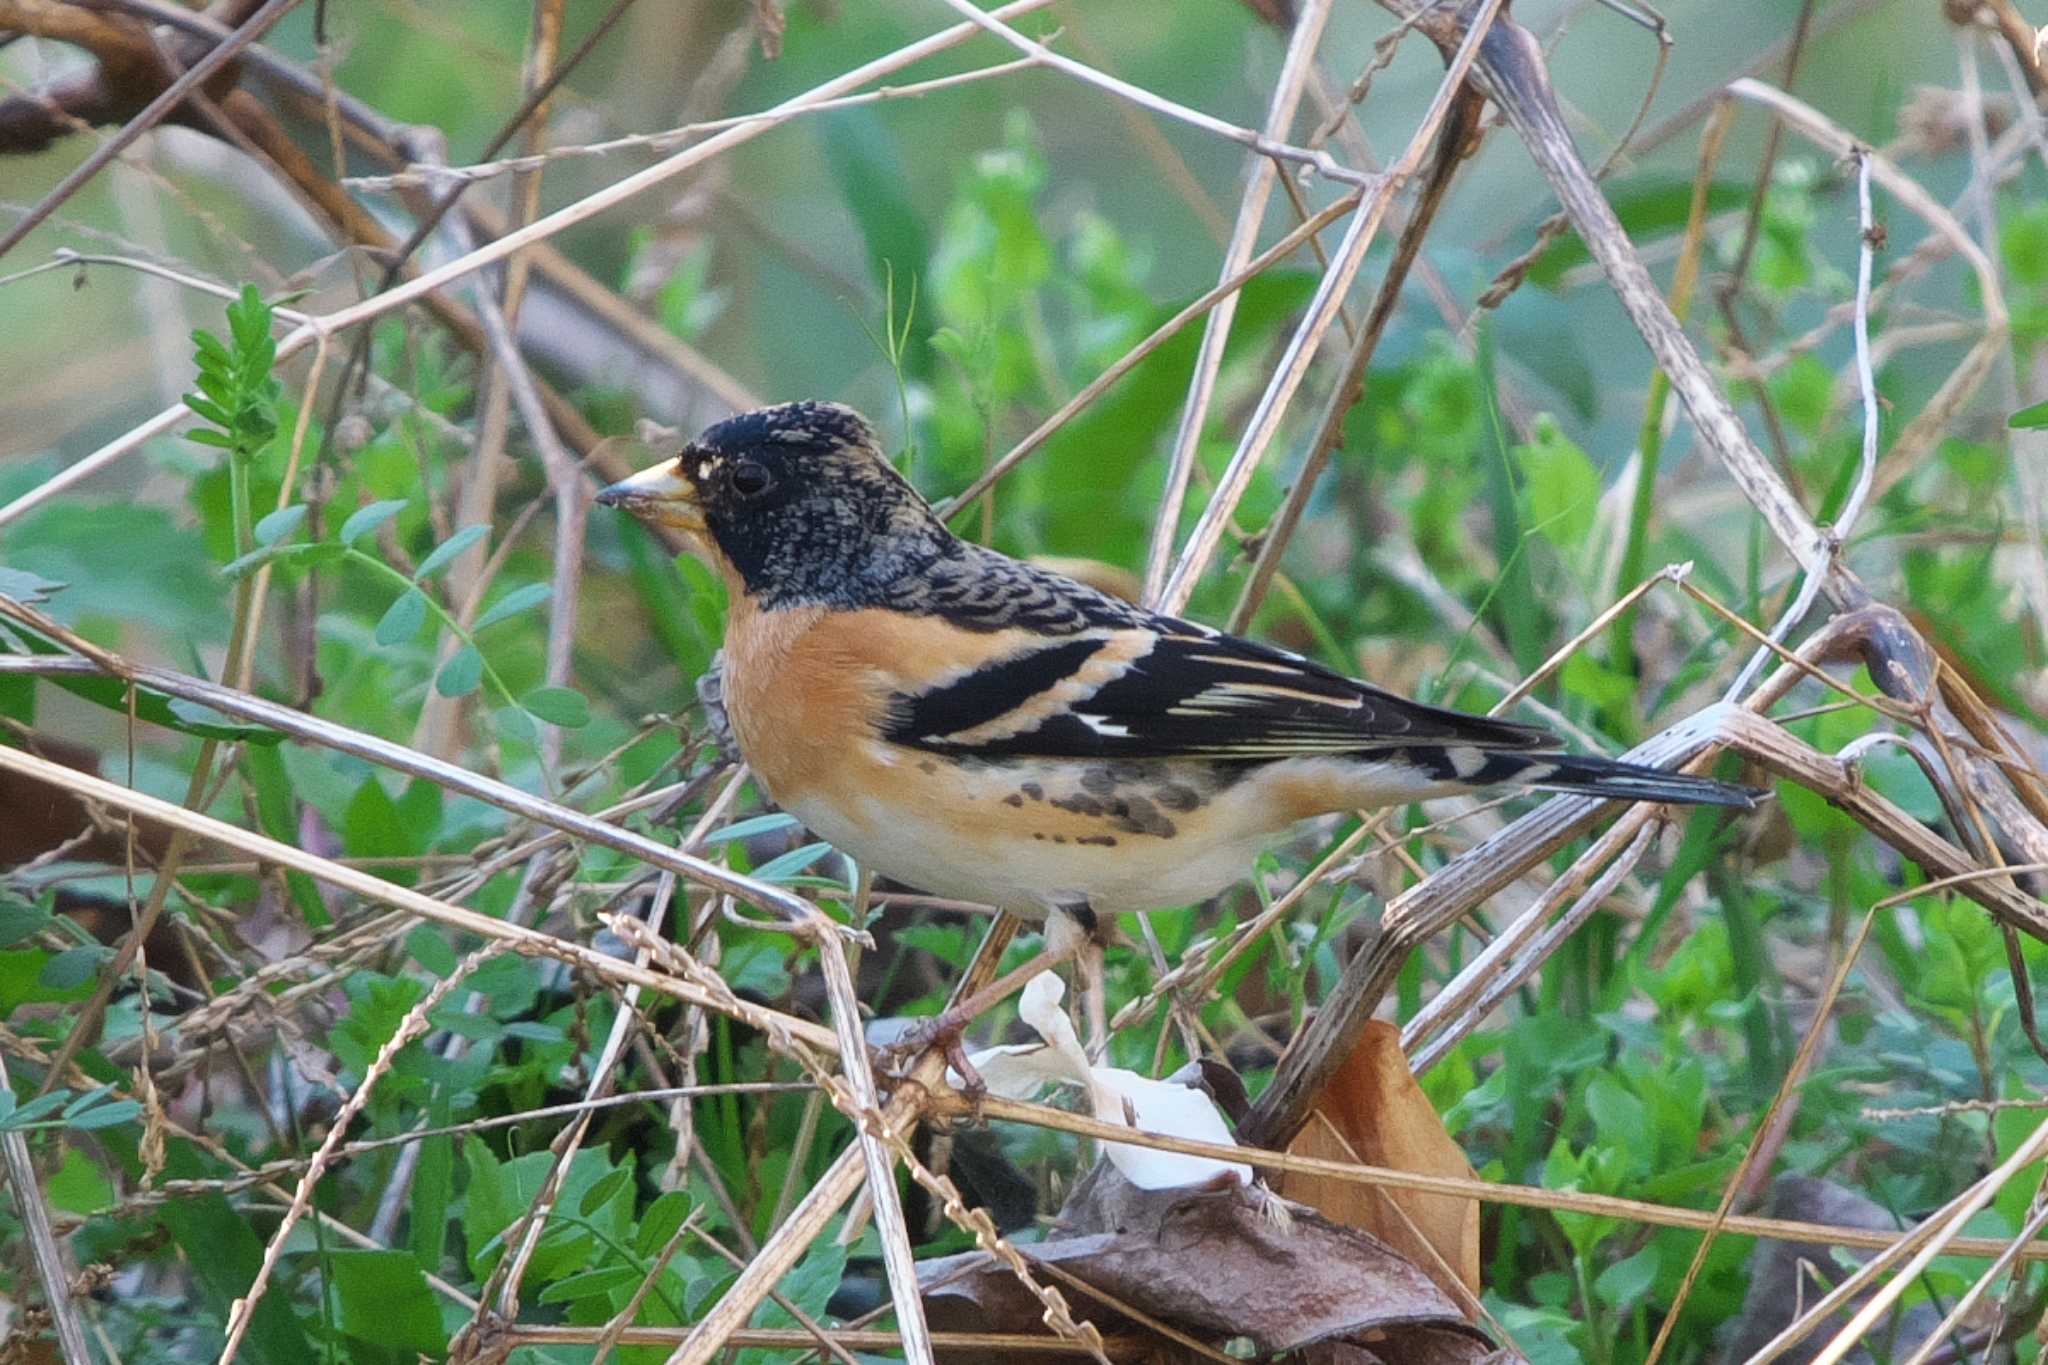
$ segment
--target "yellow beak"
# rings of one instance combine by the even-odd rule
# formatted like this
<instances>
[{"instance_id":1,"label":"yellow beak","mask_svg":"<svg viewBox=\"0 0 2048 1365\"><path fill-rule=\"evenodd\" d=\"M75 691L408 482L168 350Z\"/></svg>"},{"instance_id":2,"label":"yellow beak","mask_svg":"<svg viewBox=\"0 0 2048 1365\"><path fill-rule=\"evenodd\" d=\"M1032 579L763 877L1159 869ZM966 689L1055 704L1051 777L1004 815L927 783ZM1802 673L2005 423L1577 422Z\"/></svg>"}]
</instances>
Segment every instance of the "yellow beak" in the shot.
<instances>
[{"instance_id":1,"label":"yellow beak","mask_svg":"<svg viewBox=\"0 0 2048 1365\"><path fill-rule=\"evenodd\" d=\"M619 508L645 521L692 532L703 532L705 524L697 487L682 471L680 459L672 459L605 488L595 496L598 503Z\"/></svg>"}]
</instances>

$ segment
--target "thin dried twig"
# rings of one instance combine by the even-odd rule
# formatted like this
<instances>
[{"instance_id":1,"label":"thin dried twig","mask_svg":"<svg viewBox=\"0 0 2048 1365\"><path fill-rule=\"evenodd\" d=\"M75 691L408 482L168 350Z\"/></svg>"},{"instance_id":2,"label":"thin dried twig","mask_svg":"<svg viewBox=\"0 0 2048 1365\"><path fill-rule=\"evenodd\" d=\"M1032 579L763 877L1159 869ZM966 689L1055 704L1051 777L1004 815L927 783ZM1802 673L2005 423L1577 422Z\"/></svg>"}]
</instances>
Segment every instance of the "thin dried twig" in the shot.
<instances>
[{"instance_id":1,"label":"thin dried twig","mask_svg":"<svg viewBox=\"0 0 2048 1365\"><path fill-rule=\"evenodd\" d=\"M723 999L669 977L610 958L584 945L443 902L269 838L14 749L0 748L0 769L9 769L107 805L218 843L429 920L497 942L525 954L557 959L604 980L637 985L704 1006ZM741 1019L752 1027L782 1029L810 1046L836 1051L837 1039L829 1029L740 1000Z\"/></svg>"},{"instance_id":2,"label":"thin dried twig","mask_svg":"<svg viewBox=\"0 0 2048 1365\"><path fill-rule=\"evenodd\" d=\"M1857 165L1859 242L1859 257L1854 317L1856 364L1864 415L1859 475L1829 534L1838 546L1849 537L1875 477L1880 419L1870 352L1869 322L1872 264L1877 244L1870 193L1871 153L1859 145L1849 153ZM1770 643L1782 643L1806 616L1823 587L1823 574L1808 571L1797 596L1768 634ZM1770 657L1769 649L1760 648L1753 653L1725 694L1730 701L1743 694Z\"/></svg>"},{"instance_id":3,"label":"thin dried twig","mask_svg":"<svg viewBox=\"0 0 2048 1365\"><path fill-rule=\"evenodd\" d=\"M1436 1064L1529 978L1611 895L1643 856L1662 821L1656 807L1633 807L1472 959L1451 983L1432 997L1403 1029L1402 1042L1418 1075ZM1555 921L1545 922L1558 905L1574 895L1604 860L1607 866Z\"/></svg>"},{"instance_id":4,"label":"thin dried twig","mask_svg":"<svg viewBox=\"0 0 2048 1365\"><path fill-rule=\"evenodd\" d=\"M1985 317L1983 335L1882 458L1872 492L1880 495L1919 459L1979 387L2004 345L2009 329L2009 316L1998 271L1988 255L1950 211L1882 154L1863 148L1872 180L1903 206L1927 223L1969 266L1977 282ZM1729 94L1769 108L1791 128L1837 158L1854 155L1861 144L1831 119L1790 95L1760 81L1746 78L1730 83Z\"/></svg>"},{"instance_id":5,"label":"thin dried twig","mask_svg":"<svg viewBox=\"0 0 2048 1365\"><path fill-rule=\"evenodd\" d=\"M92 650L85 658L69 659L51 656L0 656L0 671L39 675L107 673L259 725L428 780L534 822L636 856L658 868L672 870L688 880L716 888L796 925L807 920L813 909L802 898L637 834L398 744L233 689L147 665L137 665L90 646L38 612L0 594L0 612L51 638Z\"/></svg>"},{"instance_id":6,"label":"thin dried twig","mask_svg":"<svg viewBox=\"0 0 2048 1365\"><path fill-rule=\"evenodd\" d=\"M1276 242L1234 274L1188 304L1133 347L1077 393L959 493L937 505L942 516L951 519L1043 445L1073 417L1193 320L1231 297L1251 279L1285 257L1358 204L1360 195L1350 194L1336 200Z\"/></svg>"},{"instance_id":7,"label":"thin dried twig","mask_svg":"<svg viewBox=\"0 0 2048 1365\"><path fill-rule=\"evenodd\" d=\"M1330 179L1370 190L1383 182L1383 177L1344 166L1326 152L1288 144L1180 104L1049 49L1006 24L1006 11L984 13L966 0L943 0L951 9L1045 65L1138 106L1244 146L1269 157L1303 164Z\"/></svg>"},{"instance_id":8,"label":"thin dried twig","mask_svg":"<svg viewBox=\"0 0 2048 1365\"><path fill-rule=\"evenodd\" d=\"M1233 455L1159 593L1156 605L1170 614L1184 607L1220 542L1225 529L1259 465L1279 431L1280 424L1329 327L1333 325L1395 192L1414 174L1458 100L1468 71L1472 71L1499 8L1499 0L1482 0L1467 17L1469 24L1429 105L1402 154L1367 191L1309 305L1305 317L1289 341Z\"/></svg>"},{"instance_id":9,"label":"thin dried twig","mask_svg":"<svg viewBox=\"0 0 2048 1365\"><path fill-rule=\"evenodd\" d=\"M962 23L854 68L776 106L757 120L719 133L455 259L371 297L307 322L279 341L277 359L286 360L310 343L318 331L333 332L371 321L438 291L454 281L557 234L696 167L805 112L810 106L849 92L964 41L981 31L978 24ZM71 486L107 468L149 440L186 420L183 404L166 408L0 508L2 527ZM1013 18L1047 6L1052 0L1015 0L983 18Z\"/></svg>"},{"instance_id":10,"label":"thin dried twig","mask_svg":"<svg viewBox=\"0 0 2048 1365\"><path fill-rule=\"evenodd\" d=\"M474 183L504 175L537 170L564 160L604 157L631 150L667 152L699 137L772 117L772 111L739 115L693 123L655 133L632 134L593 143L560 145L538 153L478 163L438 167L419 163L401 172L383 175L346 177L339 183L360 190L433 189L453 182ZM835 112L894 100L909 99L1038 68L1043 64L1033 55L924 81L880 87L873 91L822 101L808 107L811 113Z\"/></svg>"},{"instance_id":11,"label":"thin dried twig","mask_svg":"<svg viewBox=\"0 0 2048 1365\"><path fill-rule=\"evenodd\" d=\"M158 124L244 48L264 34L301 0L270 0L186 70L112 136L102 143L0 236L0 257L6 254L142 134Z\"/></svg>"},{"instance_id":12,"label":"thin dried twig","mask_svg":"<svg viewBox=\"0 0 2048 1365\"><path fill-rule=\"evenodd\" d=\"M1739 1194L1751 1185L1751 1169L1766 1148L1766 1136L1809 1071L1835 1004L1867 940L1880 908L1874 904L1863 918L1814 1007L1813 1017L1799 1048L1762 1118L1757 1122L1757 1135L1728 1181L1715 1210L1715 1222L1702 1237L1649 1353L1646 1365L1656 1365L1677 1326L1683 1305L1705 1264L1716 1237L1724 1230ZM1758 1174L1767 1173L1767 1165Z\"/></svg>"},{"instance_id":13,"label":"thin dried twig","mask_svg":"<svg viewBox=\"0 0 2048 1365\"><path fill-rule=\"evenodd\" d=\"M0 1155L35 1270L57 1340L65 1361L88 1362L91 1358L81 1319L71 1291L71 1280L63 1251L56 1240L25 1132L18 1128L0 1134ZM0 1049L0 1089L12 1094L6 1063L6 1049Z\"/></svg>"},{"instance_id":14,"label":"thin dried twig","mask_svg":"<svg viewBox=\"0 0 2048 1365\"><path fill-rule=\"evenodd\" d=\"M1402 1170L1299 1155L1256 1146L1216 1144L1134 1128L1039 1103L988 1096L979 1103L979 1112L988 1119L1014 1122L1157 1150L1248 1164L1261 1169L1330 1178L1356 1184L1465 1198L1520 1207L1560 1210L1654 1226L1704 1231L1714 1225L1713 1211L1612 1196ZM1909 1244L1915 1233L1731 1214L1722 1225L1723 1233L1882 1251ZM1993 1259L2009 1250L2007 1238L1958 1237L1947 1243L1946 1254ZM975 1102L952 1091L934 1096L932 1111L937 1116L965 1117L977 1111ZM2027 1261L2048 1261L2048 1241L2029 1243L2020 1256Z\"/></svg>"},{"instance_id":15,"label":"thin dried twig","mask_svg":"<svg viewBox=\"0 0 2048 1365\"><path fill-rule=\"evenodd\" d=\"M379 1050L356 1089L338 1111L326 1135L300 1179L290 1205L265 1248L263 1259L247 1291L232 1306L218 1365L232 1365L293 1228L309 1207L313 1193L352 1121L368 1101L377 1081L390 1069L399 1051L428 1028L428 1016L478 967L504 949L506 944L493 942L466 956L404 1015L395 1031Z\"/></svg>"},{"instance_id":16,"label":"thin dried twig","mask_svg":"<svg viewBox=\"0 0 2048 1365\"><path fill-rule=\"evenodd\" d=\"M1166 578L1185 496L1234 318L1238 295L1231 292L1207 315L1187 398L1169 457L1165 486L1157 509L1143 577L1143 598L1155 600ZM1279 75L1270 97L1264 128L1267 138L1284 139L1292 124L1310 74L1314 71L1316 53L1334 0L1309 0L1297 15ZM1279 170L1274 159L1261 157L1253 163L1219 273L1226 280L1243 269L1252 255Z\"/></svg>"}]
</instances>

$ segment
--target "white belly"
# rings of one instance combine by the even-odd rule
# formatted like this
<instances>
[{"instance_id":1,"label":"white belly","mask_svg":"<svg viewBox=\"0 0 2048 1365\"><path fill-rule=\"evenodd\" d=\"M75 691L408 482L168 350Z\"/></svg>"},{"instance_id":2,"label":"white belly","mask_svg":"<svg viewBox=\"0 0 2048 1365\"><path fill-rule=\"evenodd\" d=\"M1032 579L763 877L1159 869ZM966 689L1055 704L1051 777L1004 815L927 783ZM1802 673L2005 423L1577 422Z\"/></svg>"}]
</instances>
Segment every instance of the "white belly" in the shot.
<instances>
[{"instance_id":1,"label":"white belly","mask_svg":"<svg viewBox=\"0 0 2048 1365\"><path fill-rule=\"evenodd\" d=\"M1040 774L1036 797L1021 797L1018 770L992 765L962 771L945 801L908 802L884 780L859 806L841 807L797 795L785 803L810 829L866 868L931 894L988 904L1035 920L1053 908L1083 903L1102 914L1188 905L1209 898L1244 878L1273 829L1253 828L1223 807L1243 800L1229 792L1187 810L1161 807L1154 797L1162 784L1133 782L1128 796L1083 792L1082 774L1101 765L1077 763ZM1178 785L1166 784L1176 802L1193 801ZM913 777L903 787L928 790L928 780ZM1138 809L1121 817L1096 805Z\"/></svg>"}]
</instances>

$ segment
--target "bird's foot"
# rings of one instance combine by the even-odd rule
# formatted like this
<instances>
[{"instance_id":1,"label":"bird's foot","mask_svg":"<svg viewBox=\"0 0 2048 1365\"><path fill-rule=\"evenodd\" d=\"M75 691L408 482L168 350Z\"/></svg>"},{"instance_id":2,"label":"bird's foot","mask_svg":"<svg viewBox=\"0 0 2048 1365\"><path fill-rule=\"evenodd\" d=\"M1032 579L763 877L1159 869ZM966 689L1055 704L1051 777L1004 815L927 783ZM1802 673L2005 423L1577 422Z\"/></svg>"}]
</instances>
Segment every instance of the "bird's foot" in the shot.
<instances>
[{"instance_id":1,"label":"bird's foot","mask_svg":"<svg viewBox=\"0 0 2048 1365\"><path fill-rule=\"evenodd\" d=\"M958 1078L957 1087L978 1110L987 1090L986 1082L968 1056L964 1043L965 1030L972 1022L972 1016L948 1007L937 1015L918 1021L892 1043L878 1050L881 1070L904 1077L927 1052L936 1049L941 1052L951 1070Z\"/></svg>"}]
</instances>

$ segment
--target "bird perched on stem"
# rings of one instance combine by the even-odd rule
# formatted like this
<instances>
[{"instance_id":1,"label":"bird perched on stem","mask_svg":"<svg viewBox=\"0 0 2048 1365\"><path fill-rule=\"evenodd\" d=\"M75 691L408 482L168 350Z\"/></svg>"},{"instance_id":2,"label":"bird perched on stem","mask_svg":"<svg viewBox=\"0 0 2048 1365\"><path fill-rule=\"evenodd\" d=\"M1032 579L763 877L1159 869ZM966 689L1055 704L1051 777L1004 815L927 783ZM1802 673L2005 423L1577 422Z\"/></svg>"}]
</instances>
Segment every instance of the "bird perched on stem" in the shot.
<instances>
[{"instance_id":1,"label":"bird perched on stem","mask_svg":"<svg viewBox=\"0 0 2048 1365\"><path fill-rule=\"evenodd\" d=\"M1531 788L1614 799L1750 807L1757 793L1717 781L1561 751L1545 729L1415 703L1286 651L1147 610L955 536L883 454L869 425L849 407L801 401L745 413L712 426L674 458L603 490L597 500L683 532L732 590L725 644L724 700L741 753L774 801L865 867L932 893L984 903L1047 925L1048 958L1074 956L1104 915L1199 902L1241 878L1263 846L1304 818L1493 788ZM958 1068L960 1031L975 1014L1047 965L1044 956L946 1011L915 1039L946 1046Z\"/></svg>"}]
</instances>

